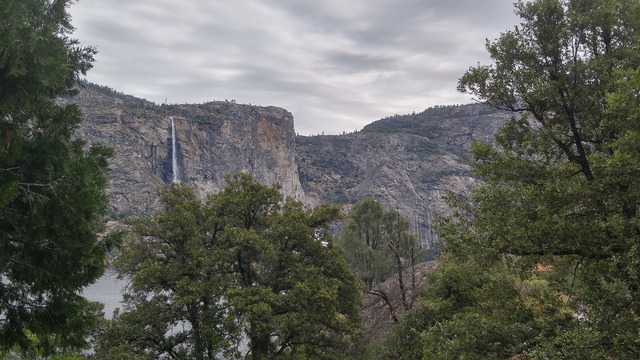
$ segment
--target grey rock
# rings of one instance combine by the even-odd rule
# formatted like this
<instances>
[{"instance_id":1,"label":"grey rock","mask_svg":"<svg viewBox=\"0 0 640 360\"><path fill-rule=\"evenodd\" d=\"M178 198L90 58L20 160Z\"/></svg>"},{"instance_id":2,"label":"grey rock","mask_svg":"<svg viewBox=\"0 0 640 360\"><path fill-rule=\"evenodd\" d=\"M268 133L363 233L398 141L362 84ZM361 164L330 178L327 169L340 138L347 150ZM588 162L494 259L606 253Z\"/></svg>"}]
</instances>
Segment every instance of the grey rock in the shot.
<instances>
[{"instance_id":1,"label":"grey rock","mask_svg":"<svg viewBox=\"0 0 640 360\"><path fill-rule=\"evenodd\" d=\"M72 101L79 105L84 114L84 120L76 132L77 136L86 139L90 144L105 145L114 149L115 155L111 162L109 194L111 198L110 207L115 218L134 216L148 216L159 211L157 192L158 187L172 181L171 158L171 134L170 117L175 120L180 180L194 188L197 195L202 197L207 193L219 191L224 187L224 175L242 172L250 174L258 181L266 184L281 183L284 194L302 200L304 196L295 162L295 141L292 114L281 108L243 105L225 101L219 101L196 105L158 105L132 97L116 93L108 89L94 85L87 85Z\"/></svg>"},{"instance_id":2,"label":"grey rock","mask_svg":"<svg viewBox=\"0 0 640 360\"><path fill-rule=\"evenodd\" d=\"M76 134L92 144L107 145L116 151L111 163L109 196L112 219L117 220L130 216L150 216L159 210L157 187L172 181L170 117L175 121L180 180L193 187L199 197L222 190L225 175L246 171L262 184L281 183L284 194L313 205L323 202L350 205L367 196L377 197L386 208L397 208L411 223L424 248L433 248L437 239L433 226L434 218L449 210L442 198L449 191L459 194L467 193L477 181L470 171L468 149L473 140L488 141L509 116L480 104L431 108L417 114L389 117L367 125L362 131L344 135L296 136L292 114L282 108L243 105L230 101L214 101L201 104L159 105L89 83L72 101L80 106L85 116Z\"/></svg>"},{"instance_id":3,"label":"grey rock","mask_svg":"<svg viewBox=\"0 0 640 360\"><path fill-rule=\"evenodd\" d=\"M419 237L422 248L433 248L438 240L432 224L439 214L446 214L449 209L443 198L447 193L466 194L478 182L470 171L468 150L473 140L489 141L495 132L508 118L508 114L495 111L481 104L432 108L418 114L391 117L372 123L359 132L337 136L325 136L297 137L297 159L302 186L311 201L352 204L368 196L376 197L386 208L395 208L409 220Z\"/></svg>"}]
</instances>

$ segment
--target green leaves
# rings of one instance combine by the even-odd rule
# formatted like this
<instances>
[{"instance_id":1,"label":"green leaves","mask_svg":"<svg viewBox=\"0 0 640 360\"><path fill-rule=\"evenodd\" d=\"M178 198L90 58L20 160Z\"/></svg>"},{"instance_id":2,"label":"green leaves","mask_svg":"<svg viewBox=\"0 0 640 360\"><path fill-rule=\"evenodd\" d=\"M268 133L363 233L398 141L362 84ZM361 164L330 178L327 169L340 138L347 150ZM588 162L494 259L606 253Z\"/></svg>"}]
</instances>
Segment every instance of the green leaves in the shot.
<instances>
[{"instance_id":1,"label":"green leaves","mask_svg":"<svg viewBox=\"0 0 640 360\"><path fill-rule=\"evenodd\" d=\"M389 278L393 273L397 273L398 265L403 269L412 265L419 255L416 235L409 232L409 225L406 219L402 218L396 210L385 211L377 200L373 198L367 198L357 202L349 212L340 232L337 236L337 241L345 250L345 258L349 265L367 286L369 290L379 283ZM394 251L398 253L398 259Z\"/></svg>"},{"instance_id":2,"label":"green leaves","mask_svg":"<svg viewBox=\"0 0 640 360\"><path fill-rule=\"evenodd\" d=\"M103 148L87 148L81 140L72 139L72 134L81 117L79 109L72 105L58 105L59 98L74 94L77 78L91 67L94 49L82 47L67 36L72 30L66 9L70 1L8 0L0 3L0 142L0 252L0 318L4 319L0 327L0 349L12 349L16 346L45 356L68 347L82 347L90 328L95 324L97 317L91 305L76 293L95 280L103 273L105 252L117 244L117 236L99 240L97 234L103 231L103 219L107 203L105 173L110 152Z\"/></svg>"},{"instance_id":3,"label":"green leaves","mask_svg":"<svg viewBox=\"0 0 640 360\"><path fill-rule=\"evenodd\" d=\"M227 185L222 192L208 196L205 203L196 199L189 188L181 184L172 184L161 191L164 211L156 218L136 220L133 232L115 263L121 274L130 278L131 283L125 295L126 310L107 323L98 339L96 350L98 358L131 355L204 359L213 359L222 353L228 358L239 358L243 347L248 347L247 358L295 358L334 359L346 358L343 352L354 340L359 328L360 320L358 312L361 300L357 280L340 256L340 249L332 243L327 227L339 214L339 209L326 205L313 209L305 209L302 204L291 199L283 200L277 185L266 186L255 183L249 175L240 174L227 178Z\"/></svg>"},{"instance_id":4,"label":"green leaves","mask_svg":"<svg viewBox=\"0 0 640 360\"><path fill-rule=\"evenodd\" d=\"M640 304L637 243L640 238L638 178L638 117L640 106L637 96L640 37L640 21L628 12L640 10L640 2L633 0L540 0L516 3L516 8L523 21L520 26L487 44L494 65L473 67L460 79L459 89L473 94L493 106L514 112L514 117L497 135L493 143L473 145L474 170L484 181L467 201L454 203L461 209L440 224L441 236L447 247L444 271L450 267L465 269L467 265L460 263L475 261L480 265L476 271L489 275L495 273L495 262L508 265L499 271L506 277L488 277L480 288L467 286L464 278L448 275L457 296L430 292L426 297L437 320L425 330L425 358L507 358L512 357L585 359L637 357ZM467 306L457 309L449 301L462 298ZM442 320L442 308L453 315ZM438 289L438 278L430 287Z\"/></svg>"},{"instance_id":5,"label":"green leaves","mask_svg":"<svg viewBox=\"0 0 640 360\"><path fill-rule=\"evenodd\" d=\"M0 108L5 109L15 117L19 115L19 109L28 108L32 111L39 111L58 96L72 95L75 91L73 87L79 75L90 69L96 49L80 46L76 41L65 36L73 30L69 22L69 16L66 12L69 0L51 2L39 0L26 0L22 1L4 1L0 7L1 30L0 41L3 45L0 54L0 66L3 83L7 85L0 88Z\"/></svg>"}]
</instances>

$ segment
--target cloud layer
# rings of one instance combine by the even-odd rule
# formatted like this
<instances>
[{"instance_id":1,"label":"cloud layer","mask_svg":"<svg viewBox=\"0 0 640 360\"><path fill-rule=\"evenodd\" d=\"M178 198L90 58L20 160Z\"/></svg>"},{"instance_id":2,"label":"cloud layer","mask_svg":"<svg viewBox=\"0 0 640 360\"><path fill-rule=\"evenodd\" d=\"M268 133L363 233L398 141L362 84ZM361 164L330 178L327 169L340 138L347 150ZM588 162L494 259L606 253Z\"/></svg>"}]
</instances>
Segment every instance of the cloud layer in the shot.
<instances>
[{"instance_id":1,"label":"cloud layer","mask_svg":"<svg viewBox=\"0 0 640 360\"><path fill-rule=\"evenodd\" d=\"M280 106L292 112L295 118L297 131L302 134L337 133L352 131L382 117L419 111L433 105L471 102L470 98L455 91L457 80L470 65L490 62L484 49L485 38L493 39L517 23L511 0L324 0L320 1L280 0L135 0L82 0L70 7L76 36L85 45L96 46L99 51L97 61L87 77L90 81L159 103L197 103L214 100L233 99L240 103Z\"/></svg>"}]
</instances>

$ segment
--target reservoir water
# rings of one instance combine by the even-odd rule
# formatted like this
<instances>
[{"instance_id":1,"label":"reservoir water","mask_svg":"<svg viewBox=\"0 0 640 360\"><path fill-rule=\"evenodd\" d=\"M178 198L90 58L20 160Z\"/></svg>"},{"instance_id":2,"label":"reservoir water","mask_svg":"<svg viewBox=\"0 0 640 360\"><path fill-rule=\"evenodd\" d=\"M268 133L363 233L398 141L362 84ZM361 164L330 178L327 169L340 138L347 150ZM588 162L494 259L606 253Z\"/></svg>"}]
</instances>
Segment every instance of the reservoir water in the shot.
<instances>
[{"instance_id":1,"label":"reservoir water","mask_svg":"<svg viewBox=\"0 0 640 360\"><path fill-rule=\"evenodd\" d=\"M104 304L104 311L105 317L109 319L112 317L113 311L117 308L122 308L122 291L126 284L126 280L118 280L115 271L108 269L101 278L99 278L96 282L85 289L83 293L86 298L92 301L100 302Z\"/></svg>"},{"instance_id":2,"label":"reservoir water","mask_svg":"<svg viewBox=\"0 0 640 360\"><path fill-rule=\"evenodd\" d=\"M100 302L104 304L104 315L106 319L111 319L113 315L113 311L117 308L122 308L122 291L127 284L127 280L119 280L115 271L108 269L102 277L98 279L95 283L88 287L83 292L83 294L88 300ZM241 341L236 350L242 353L248 352L247 339ZM219 354L218 359L223 360L226 358Z\"/></svg>"}]
</instances>

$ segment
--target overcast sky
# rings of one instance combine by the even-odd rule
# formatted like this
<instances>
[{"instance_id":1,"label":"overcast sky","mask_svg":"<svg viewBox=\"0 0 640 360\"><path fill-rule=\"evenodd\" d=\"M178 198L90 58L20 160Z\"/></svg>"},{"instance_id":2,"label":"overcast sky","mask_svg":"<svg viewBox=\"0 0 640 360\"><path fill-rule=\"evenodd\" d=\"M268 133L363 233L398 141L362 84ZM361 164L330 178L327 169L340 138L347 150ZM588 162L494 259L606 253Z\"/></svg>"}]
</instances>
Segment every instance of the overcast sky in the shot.
<instances>
[{"instance_id":1,"label":"overcast sky","mask_svg":"<svg viewBox=\"0 0 640 360\"><path fill-rule=\"evenodd\" d=\"M493 39L519 22L513 11L512 0L126 0L80 0L69 8L77 31L73 35L84 44L95 46L99 51L93 68L87 76L89 81L159 103L199 103L214 100L234 99L239 103L282 107L294 113L296 132L307 134L350 132L385 116L422 111L429 106L472 102L470 96L455 92L457 80L467 68L478 63L489 64L484 46L486 38Z\"/></svg>"}]
</instances>

